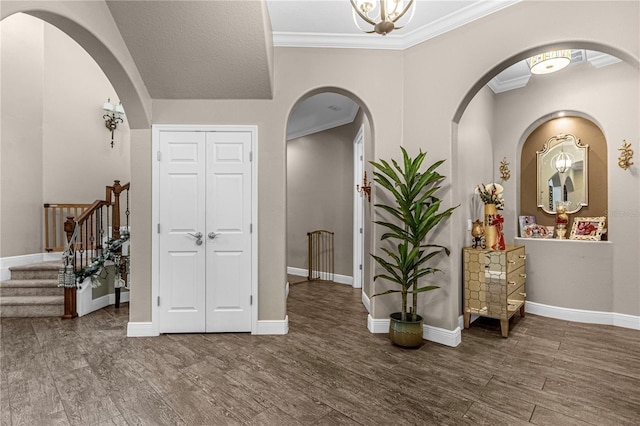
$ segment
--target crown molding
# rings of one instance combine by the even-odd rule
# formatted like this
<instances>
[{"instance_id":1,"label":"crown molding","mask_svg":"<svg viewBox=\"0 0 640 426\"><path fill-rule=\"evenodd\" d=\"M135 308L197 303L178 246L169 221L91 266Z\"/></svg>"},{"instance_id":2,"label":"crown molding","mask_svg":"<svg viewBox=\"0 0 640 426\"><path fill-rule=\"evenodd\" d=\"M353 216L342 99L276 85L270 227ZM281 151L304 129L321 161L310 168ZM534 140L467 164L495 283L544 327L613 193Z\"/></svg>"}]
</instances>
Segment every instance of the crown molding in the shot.
<instances>
[{"instance_id":1,"label":"crown molding","mask_svg":"<svg viewBox=\"0 0 640 426\"><path fill-rule=\"evenodd\" d=\"M526 86L531 77L530 73L518 77L505 80L500 79L499 76L494 77L488 84L492 91L496 94L516 89L521 88Z\"/></svg>"},{"instance_id":2,"label":"crown molding","mask_svg":"<svg viewBox=\"0 0 640 426\"><path fill-rule=\"evenodd\" d=\"M398 33L389 34L383 37L376 34L336 34L273 32L273 46L278 47L303 47L326 48L349 48L395 50L403 50L418 44L496 12L521 1L522 0L503 0L499 1L478 1L466 7L406 34Z\"/></svg>"}]
</instances>

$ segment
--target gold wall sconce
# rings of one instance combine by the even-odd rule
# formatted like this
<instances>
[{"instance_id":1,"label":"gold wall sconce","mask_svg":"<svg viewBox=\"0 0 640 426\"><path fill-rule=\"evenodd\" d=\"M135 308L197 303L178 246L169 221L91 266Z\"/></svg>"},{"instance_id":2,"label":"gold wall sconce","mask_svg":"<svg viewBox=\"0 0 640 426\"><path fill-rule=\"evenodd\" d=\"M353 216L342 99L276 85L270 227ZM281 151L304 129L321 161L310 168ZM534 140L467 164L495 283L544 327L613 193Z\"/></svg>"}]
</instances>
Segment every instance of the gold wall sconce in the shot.
<instances>
[{"instance_id":1,"label":"gold wall sconce","mask_svg":"<svg viewBox=\"0 0 640 426\"><path fill-rule=\"evenodd\" d=\"M103 119L105 120L105 126L111 133L111 149L114 145L114 132L116 129L118 123L122 123L124 122L122 117L125 113L123 107L121 103L115 104L111 103L110 98L103 106L103 110L108 113L103 115Z\"/></svg>"},{"instance_id":2,"label":"gold wall sconce","mask_svg":"<svg viewBox=\"0 0 640 426\"><path fill-rule=\"evenodd\" d=\"M499 170L501 175L501 179L506 182L510 177L509 163L507 161L506 157L504 157L500 164Z\"/></svg>"},{"instance_id":3,"label":"gold wall sconce","mask_svg":"<svg viewBox=\"0 0 640 426\"><path fill-rule=\"evenodd\" d=\"M631 144L624 140L623 141L622 146L618 149L621 153L618 159L618 164L622 169L627 170L630 166L634 164L631 160L633 157L634 152L631 148Z\"/></svg>"},{"instance_id":4,"label":"gold wall sconce","mask_svg":"<svg viewBox=\"0 0 640 426\"><path fill-rule=\"evenodd\" d=\"M364 175L363 182L362 186L358 185L356 187L357 191L362 194L365 193L367 196L369 202L371 202L371 186L367 179L367 175L365 170Z\"/></svg>"}]
</instances>

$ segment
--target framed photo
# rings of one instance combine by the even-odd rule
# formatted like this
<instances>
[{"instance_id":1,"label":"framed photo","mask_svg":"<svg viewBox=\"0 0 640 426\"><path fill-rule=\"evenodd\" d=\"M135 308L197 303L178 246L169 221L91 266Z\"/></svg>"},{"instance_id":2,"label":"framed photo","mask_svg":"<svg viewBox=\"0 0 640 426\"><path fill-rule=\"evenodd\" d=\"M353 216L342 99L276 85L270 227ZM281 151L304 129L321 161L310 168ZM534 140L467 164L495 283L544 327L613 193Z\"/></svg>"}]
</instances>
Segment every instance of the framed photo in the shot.
<instances>
[{"instance_id":1,"label":"framed photo","mask_svg":"<svg viewBox=\"0 0 640 426\"><path fill-rule=\"evenodd\" d=\"M525 226L523 231L521 237L530 238L541 238L546 239L553 238L554 232L554 226L546 226L535 224L531 224Z\"/></svg>"},{"instance_id":2,"label":"framed photo","mask_svg":"<svg viewBox=\"0 0 640 426\"><path fill-rule=\"evenodd\" d=\"M534 216L519 216L520 233L520 237L527 237L526 233L525 231L528 226L537 224L536 223L536 217Z\"/></svg>"},{"instance_id":3,"label":"framed photo","mask_svg":"<svg viewBox=\"0 0 640 426\"><path fill-rule=\"evenodd\" d=\"M606 217L578 217L574 219L569 239L576 240L590 240L599 241L603 231Z\"/></svg>"}]
</instances>

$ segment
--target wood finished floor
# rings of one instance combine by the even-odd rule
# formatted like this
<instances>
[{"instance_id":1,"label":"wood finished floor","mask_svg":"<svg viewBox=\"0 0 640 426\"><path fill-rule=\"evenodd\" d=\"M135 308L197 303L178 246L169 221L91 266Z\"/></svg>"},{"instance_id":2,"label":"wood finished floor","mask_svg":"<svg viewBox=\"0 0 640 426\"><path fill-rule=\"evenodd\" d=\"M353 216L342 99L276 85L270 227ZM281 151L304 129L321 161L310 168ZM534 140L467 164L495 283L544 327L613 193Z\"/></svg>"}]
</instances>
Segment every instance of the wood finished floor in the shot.
<instances>
[{"instance_id":1,"label":"wood finished floor","mask_svg":"<svg viewBox=\"0 0 640 426\"><path fill-rule=\"evenodd\" d=\"M200 334L166 335L154 338L126 338L127 305L116 311L112 306L75 320L3 318L1 324L0 425L365 425L516 425L530 423L540 425L640 425L640 333L634 330L566 322L534 316L515 319L509 339L501 338L497 321L485 320L462 332L462 342L456 349L428 342L416 350L404 350L391 346L385 335L371 335L366 328L366 315L359 292L345 285L303 282L291 285L288 306L290 333L284 336L253 336L249 334Z\"/></svg>"}]
</instances>

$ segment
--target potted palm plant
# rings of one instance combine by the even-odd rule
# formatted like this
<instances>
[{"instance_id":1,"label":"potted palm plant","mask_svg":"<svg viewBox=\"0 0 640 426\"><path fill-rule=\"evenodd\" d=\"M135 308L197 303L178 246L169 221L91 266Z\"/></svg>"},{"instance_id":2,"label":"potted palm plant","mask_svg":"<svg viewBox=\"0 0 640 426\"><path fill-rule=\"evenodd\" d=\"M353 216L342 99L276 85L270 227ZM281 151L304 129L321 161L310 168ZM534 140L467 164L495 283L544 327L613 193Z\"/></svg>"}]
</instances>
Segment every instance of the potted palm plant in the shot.
<instances>
[{"instance_id":1,"label":"potted palm plant","mask_svg":"<svg viewBox=\"0 0 640 426\"><path fill-rule=\"evenodd\" d=\"M393 344L404 347L416 347L422 343L422 330L423 318L417 312L417 298L419 294L439 288L434 285L420 285L420 279L441 270L428 265L429 261L441 253L450 254L450 249L440 245L427 243L426 239L429 233L445 218L449 217L457 206L441 211L441 200L434 195L446 177L435 171L445 160L436 161L423 172L419 171L427 153L420 152L413 160L407 153L405 149L401 147L403 158L402 165L392 159L390 165L387 161L371 162L374 168L374 182L387 190L395 199L395 205L376 204L375 207L391 216L390 221L378 220L373 222L387 229L381 237L381 241L390 240L391 248L380 248L387 256L371 255L384 271L374 276L374 281L381 278L396 284L398 288L391 289L371 296L373 297L400 292L402 298L401 311L390 314L389 336ZM412 303L409 308L409 294Z\"/></svg>"}]
</instances>

